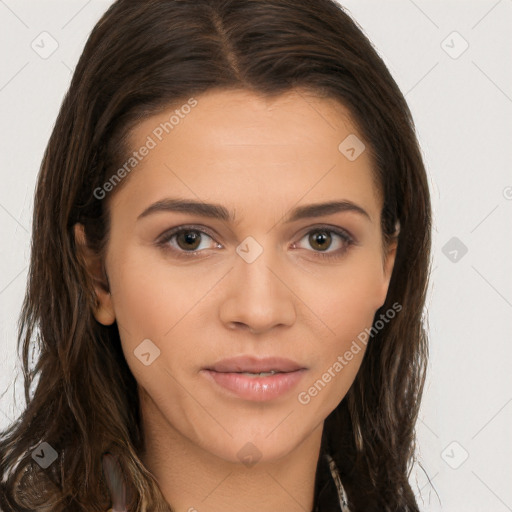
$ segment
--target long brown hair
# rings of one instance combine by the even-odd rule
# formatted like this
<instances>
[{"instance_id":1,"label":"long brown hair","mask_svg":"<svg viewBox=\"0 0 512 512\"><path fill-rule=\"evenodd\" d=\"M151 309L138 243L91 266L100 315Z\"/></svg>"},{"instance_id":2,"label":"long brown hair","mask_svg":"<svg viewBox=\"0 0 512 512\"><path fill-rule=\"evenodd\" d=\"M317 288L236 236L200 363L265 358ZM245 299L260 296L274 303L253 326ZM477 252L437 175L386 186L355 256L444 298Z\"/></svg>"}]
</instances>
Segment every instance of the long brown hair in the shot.
<instances>
[{"instance_id":1,"label":"long brown hair","mask_svg":"<svg viewBox=\"0 0 512 512\"><path fill-rule=\"evenodd\" d=\"M274 97L295 87L338 100L349 109L374 158L375 177L383 194L382 231L384 239L391 237L399 220L400 230L396 260L385 304L375 314L374 323L396 303L403 309L372 336L357 377L345 398L325 421L324 433L341 474L352 511L418 511L408 479L415 452L415 426L424 383L428 351L423 314L430 265L431 215L428 183L409 108L394 79L363 32L335 1L327 0L119 0L113 3L92 31L77 66L44 155L35 196L31 259L27 290L20 318L18 340L24 372L26 408L20 418L0 435L0 506L4 512L41 510L64 511L103 511L112 505L101 464L104 453L115 454L130 489L130 511L169 510L157 483L138 457L144 442L140 428L137 384L124 359L117 324L103 326L93 316L96 300L92 281L76 248L73 226L82 222L90 248L103 255L109 235L108 198L101 200L93 192L104 185L130 153L128 138L131 128L146 117L214 88L243 88ZM58 453L58 461L43 470L34 460L31 452L44 440ZM40 352L35 363L29 358L34 347Z\"/></svg>"}]
</instances>

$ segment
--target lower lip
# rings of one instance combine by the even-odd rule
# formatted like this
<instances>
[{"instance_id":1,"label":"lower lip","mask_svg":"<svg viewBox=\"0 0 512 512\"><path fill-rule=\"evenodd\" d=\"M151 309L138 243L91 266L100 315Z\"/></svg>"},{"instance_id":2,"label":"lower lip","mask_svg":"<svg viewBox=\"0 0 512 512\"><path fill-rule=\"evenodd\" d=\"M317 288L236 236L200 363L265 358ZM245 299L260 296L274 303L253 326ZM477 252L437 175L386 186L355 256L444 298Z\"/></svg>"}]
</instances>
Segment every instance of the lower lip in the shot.
<instances>
[{"instance_id":1,"label":"lower lip","mask_svg":"<svg viewBox=\"0 0 512 512\"><path fill-rule=\"evenodd\" d=\"M306 370L302 369L296 371L284 373L278 373L273 375L260 377L252 377L239 373L226 373L216 372L212 370L202 370L203 373L221 387L233 393L242 399L256 401L265 401L277 398L284 395L297 385Z\"/></svg>"}]
</instances>

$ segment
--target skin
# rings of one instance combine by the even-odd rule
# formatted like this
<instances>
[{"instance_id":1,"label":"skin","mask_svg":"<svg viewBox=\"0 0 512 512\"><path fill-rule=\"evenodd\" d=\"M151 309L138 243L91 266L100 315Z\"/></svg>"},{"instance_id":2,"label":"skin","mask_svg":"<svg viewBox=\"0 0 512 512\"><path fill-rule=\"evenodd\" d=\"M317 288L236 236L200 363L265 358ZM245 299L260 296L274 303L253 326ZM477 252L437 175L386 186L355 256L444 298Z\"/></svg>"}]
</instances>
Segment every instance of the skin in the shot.
<instances>
[{"instance_id":1,"label":"skin","mask_svg":"<svg viewBox=\"0 0 512 512\"><path fill-rule=\"evenodd\" d=\"M315 474L324 420L344 397L358 373L365 347L306 405L296 398L324 374L365 328L370 328L376 310L384 303L394 262L396 243L384 248L380 224L382 198L375 185L369 151L350 162L337 148L350 133L362 138L351 121L349 110L333 100L320 98L295 90L270 100L248 91L214 91L197 96L198 104L139 164L110 199L111 233L104 262L111 293L101 288L100 262L87 250L80 224L76 226L76 239L85 253L100 303L94 317L105 326L118 321L125 358L138 383L146 446L141 458L156 478L167 501L177 511L305 511L312 509ZM285 395L264 403L228 396L204 377L199 370L221 359L244 354L287 357L308 368L297 387ZM236 223L176 212L159 212L136 220L148 206L168 196L218 203L235 212ZM370 218L351 210L285 224L282 220L295 206L345 199L363 208ZM186 254L187 244L175 238L166 245L185 255L180 259L154 243L164 232L186 223L212 231L190 248L201 252L195 257ZM132 133L133 149L141 147L158 124L169 119L174 107L140 123ZM348 231L357 242L349 246L333 232L331 240L319 245L308 234L324 224ZM133 353L143 339L149 339L160 349L160 356L146 367ZM263 254L249 264L235 250L250 235L263 247ZM243 464L236 453L250 441L261 457L251 468ZM336 258L324 259L321 252L338 253Z\"/></svg>"}]
</instances>

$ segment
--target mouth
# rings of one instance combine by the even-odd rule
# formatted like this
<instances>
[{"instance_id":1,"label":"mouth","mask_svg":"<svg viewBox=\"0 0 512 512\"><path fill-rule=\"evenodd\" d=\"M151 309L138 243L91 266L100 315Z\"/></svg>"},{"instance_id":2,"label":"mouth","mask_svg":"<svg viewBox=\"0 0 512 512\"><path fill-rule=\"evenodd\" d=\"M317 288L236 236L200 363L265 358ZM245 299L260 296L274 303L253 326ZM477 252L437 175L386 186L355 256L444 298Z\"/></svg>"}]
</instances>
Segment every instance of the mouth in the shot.
<instances>
[{"instance_id":1,"label":"mouth","mask_svg":"<svg viewBox=\"0 0 512 512\"><path fill-rule=\"evenodd\" d=\"M251 357L239 357L220 361L212 366L203 368L201 372L210 382L215 384L215 388L223 393L247 400L260 402L275 399L289 393L298 383L308 368L288 359L278 358L271 358L259 359Z\"/></svg>"}]
</instances>

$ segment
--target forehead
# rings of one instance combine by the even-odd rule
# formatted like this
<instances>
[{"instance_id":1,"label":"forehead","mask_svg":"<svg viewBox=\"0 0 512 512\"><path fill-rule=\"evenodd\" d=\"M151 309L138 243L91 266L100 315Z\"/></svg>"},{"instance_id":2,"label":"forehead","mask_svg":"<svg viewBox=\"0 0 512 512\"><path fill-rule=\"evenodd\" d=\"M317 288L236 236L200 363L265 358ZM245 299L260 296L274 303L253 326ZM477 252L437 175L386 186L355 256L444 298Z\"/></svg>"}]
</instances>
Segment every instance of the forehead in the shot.
<instances>
[{"instance_id":1,"label":"forehead","mask_svg":"<svg viewBox=\"0 0 512 512\"><path fill-rule=\"evenodd\" d=\"M347 158L345 141L360 143L359 152L364 143L347 108L332 98L320 98L306 91L296 90L271 98L246 90L213 90L181 103L177 103L138 124L131 132L130 143L135 151L145 145L151 147L130 174L127 186L129 194L156 200L166 187L176 195L199 198L240 200L246 204L254 203L264 205L262 201L299 200L307 195L309 199L338 190L364 202L380 203L380 195L374 181L373 165L369 150L362 151L356 159Z\"/></svg>"},{"instance_id":2,"label":"forehead","mask_svg":"<svg viewBox=\"0 0 512 512\"><path fill-rule=\"evenodd\" d=\"M214 89L187 101L178 102L164 110L159 114L146 119L133 129L131 139L134 143L152 132L159 141L171 133L176 142L190 135L189 129L204 142L215 146L235 144L242 145L287 145L300 146L306 149L320 144L321 148L332 142L330 137L322 143L326 135L331 135L335 132L358 133L349 110L339 102L331 98L320 98L309 91L294 89L277 96L270 97L247 90L230 90ZM196 104L191 109L189 105L192 101Z\"/></svg>"}]
</instances>

